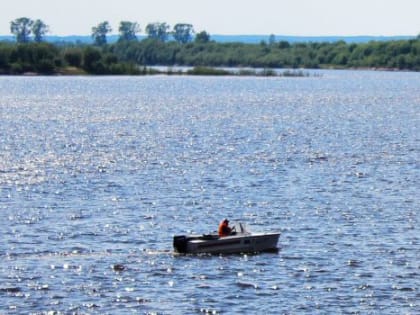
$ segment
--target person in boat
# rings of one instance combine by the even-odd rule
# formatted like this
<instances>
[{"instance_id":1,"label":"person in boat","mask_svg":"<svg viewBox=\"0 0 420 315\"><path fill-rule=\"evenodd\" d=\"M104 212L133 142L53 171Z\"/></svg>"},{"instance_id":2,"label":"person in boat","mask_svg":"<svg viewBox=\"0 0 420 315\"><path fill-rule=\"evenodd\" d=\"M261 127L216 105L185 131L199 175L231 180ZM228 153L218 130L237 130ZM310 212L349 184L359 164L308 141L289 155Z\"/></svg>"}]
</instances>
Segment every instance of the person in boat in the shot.
<instances>
[{"instance_id":1,"label":"person in boat","mask_svg":"<svg viewBox=\"0 0 420 315\"><path fill-rule=\"evenodd\" d=\"M224 219L219 225L218 233L220 237L222 237L226 236L231 235L232 231L233 230L229 227L229 223L228 219Z\"/></svg>"}]
</instances>

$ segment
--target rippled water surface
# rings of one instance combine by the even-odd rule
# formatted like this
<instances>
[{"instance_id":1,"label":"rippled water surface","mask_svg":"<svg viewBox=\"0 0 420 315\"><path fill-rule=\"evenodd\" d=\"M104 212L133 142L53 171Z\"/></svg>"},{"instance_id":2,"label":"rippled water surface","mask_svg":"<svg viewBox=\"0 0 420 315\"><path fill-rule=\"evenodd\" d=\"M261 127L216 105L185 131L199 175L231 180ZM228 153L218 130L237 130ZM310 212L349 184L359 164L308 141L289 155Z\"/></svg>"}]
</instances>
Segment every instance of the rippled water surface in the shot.
<instances>
[{"instance_id":1,"label":"rippled water surface","mask_svg":"<svg viewBox=\"0 0 420 315\"><path fill-rule=\"evenodd\" d=\"M197 314L202 313L219 314L346 314L419 314L420 284L419 230L418 226L420 162L420 73L326 71L320 76L303 78L171 77L0 77L0 313L18 314L55 312L59 314ZM243 221L254 231L281 231L279 252L256 255L198 256L175 255L172 251L172 235L214 231L223 217Z\"/></svg>"}]
</instances>

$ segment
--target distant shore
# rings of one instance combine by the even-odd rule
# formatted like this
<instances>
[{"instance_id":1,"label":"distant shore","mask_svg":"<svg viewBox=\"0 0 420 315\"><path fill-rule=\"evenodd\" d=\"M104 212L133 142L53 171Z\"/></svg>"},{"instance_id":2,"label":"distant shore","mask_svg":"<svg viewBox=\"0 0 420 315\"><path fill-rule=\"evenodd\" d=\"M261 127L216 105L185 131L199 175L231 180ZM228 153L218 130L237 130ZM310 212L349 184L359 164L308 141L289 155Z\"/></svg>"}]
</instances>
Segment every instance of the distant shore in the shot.
<instances>
[{"instance_id":1,"label":"distant shore","mask_svg":"<svg viewBox=\"0 0 420 315\"><path fill-rule=\"evenodd\" d=\"M273 76L308 77L306 71L299 69L353 69L399 71L420 71L420 36L414 39L384 42L372 42L360 44L348 44L344 42L328 43L316 43L262 42L258 44L228 43L218 43L213 41L180 43L173 41L162 41L148 38L141 41L121 41L114 44L92 45L81 44L75 45L62 45L43 42L13 43L0 41L0 75L40 74L45 75L152 75L156 74L203 75ZM189 67L187 71L173 70L178 67ZM161 64L166 70L156 68ZM240 69L234 71L229 69Z\"/></svg>"}]
</instances>

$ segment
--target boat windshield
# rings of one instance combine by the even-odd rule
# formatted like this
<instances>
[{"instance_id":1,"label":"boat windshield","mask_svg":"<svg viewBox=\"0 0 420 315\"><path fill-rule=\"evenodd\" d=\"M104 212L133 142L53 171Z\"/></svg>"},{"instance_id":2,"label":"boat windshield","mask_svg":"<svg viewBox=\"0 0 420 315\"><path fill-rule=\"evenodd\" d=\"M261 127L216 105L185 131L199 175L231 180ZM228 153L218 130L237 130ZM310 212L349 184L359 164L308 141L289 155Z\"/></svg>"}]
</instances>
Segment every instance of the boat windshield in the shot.
<instances>
[{"instance_id":1,"label":"boat windshield","mask_svg":"<svg viewBox=\"0 0 420 315\"><path fill-rule=\"evenodd\" d=\"M233 231L239 234L242 234L249 233L249 232L245 224L240 222L235 222L231 225L233 230Z\"/></svg>"}]
</instances>

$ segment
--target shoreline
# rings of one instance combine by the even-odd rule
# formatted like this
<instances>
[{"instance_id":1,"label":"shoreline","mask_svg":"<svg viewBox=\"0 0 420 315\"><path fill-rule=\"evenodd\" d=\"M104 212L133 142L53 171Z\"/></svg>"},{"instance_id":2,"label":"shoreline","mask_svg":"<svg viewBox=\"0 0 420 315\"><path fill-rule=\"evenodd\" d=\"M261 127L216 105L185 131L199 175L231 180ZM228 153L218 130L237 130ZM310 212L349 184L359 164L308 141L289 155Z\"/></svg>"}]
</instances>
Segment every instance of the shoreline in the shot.
<instances>
[{"instance_id":1,"label":"shoreline","mask_svg":"<svg viewBox=\"0 0 420 315\"><path fill-rule=\"evenodd\" d=\"M0 76L20 76L25 77L52 76L153 76L157 75L174 76L223 76L246 77L290 77L294 78L305 77L322 77L322 73L310 73L316 71L333 70L342 71L365 71L402 72L416 73L420 72L415 70L404 70L396 68L372 67L353 67L349 68L343 67L300 68L296 69L266 68L268 69L246 67L242 68L214 67L190 67L186 66L175 69L171 66L152 66L148 67L144 67L137 73L107 74L94 74L86 72L81 68L69 67L50 74L33 72L28 72L20 74L0 73ZM159 67L168 68L165 70L159 69Z\"/></svg>"}]
</instances>

